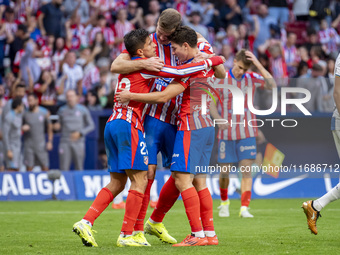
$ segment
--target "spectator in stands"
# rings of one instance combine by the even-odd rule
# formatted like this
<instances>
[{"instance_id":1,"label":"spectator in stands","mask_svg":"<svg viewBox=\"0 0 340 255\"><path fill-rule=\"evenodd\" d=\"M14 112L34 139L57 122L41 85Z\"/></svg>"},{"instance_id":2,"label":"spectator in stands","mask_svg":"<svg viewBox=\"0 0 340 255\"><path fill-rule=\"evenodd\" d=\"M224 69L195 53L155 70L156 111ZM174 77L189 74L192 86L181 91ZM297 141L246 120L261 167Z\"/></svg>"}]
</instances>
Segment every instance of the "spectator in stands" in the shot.
<instances>
[{"instance_id":1,"label":"spectator in stands","mask_svg":"<svg viewBox=\"0 0 340 255\"><path fill-rule=\"evenodd\" d=\"M286 62L287 66L288 76L290 77L294 77L297 73L297 67L300 60L298 53L298 51L295 44L296 44L296 40L297 38L296 34L292 33L288 33L287 36L287 41L285 45L283 46L284 52L284 58Z\"/></svg>"},{"instance_id":2,"label":"spectator in stands","mask_svg":"<svg viewBox=\"0 0 340 255\"><path fill-rule=\"evenodd\" d=\"M65 45L65 41L63 37L56 38L54 50L52 54L52 73L54 77L57 77L60 71L61 65L60 67L61 62L65 59L66 53L68 52L68 48Z\"/></svg>"},{"instance_id":3,"label":"spectator in stands","mask_svg":"<svg viewBox=\"0 0 340 255\"><path fill-rule=\"evenodd\" d=\"M268 2L268 6L269 16L276 20L276 23L278 23L280 27L280 28L284 28L285 23L287 23L289 19L289 12L287 0L270 0L266 2Z\"/></svg>"},{"instance_id":4,"label":"spectator in stands","mask_svg":"<svg viewBox=\"0 0 340 255\"><path fill-rule=\"evenodd\" d=\"M108 57L110 54L110 50L109 46L106 41L102 32L98 32L95 36L93 43L92 43L90 48L91 50L90 60L97 60L102 57Z\"/></svg>"},{"instance_id":5,"label":"spectator in stands","mask_svg":"<svg viewBox=\"0 0 340 255\"><path fill-rule=\"evenodd\" d=\"M298 78L302 77L307 78L308 76L309 67L307 62L303 61L300 61L297 68L297 73L294 77L290 79L289 84L290 87L295 87L297 86L297 82Z\"/></svg>"},{"instance_id":6,"label":"spectator in stands","mask_svg":"<svg viewBox=\"0 0 340 255\"><path fill-rule=\"evenodd\" d=\"M82 88L83 86L83 93L86 94L87 92L88 91L93 89L95 85L96 84L100 82L100 74L103 72L107 72L109 71L110 63L109 59L105 58L100 58L96 63L96 65L88 71L85 75L83 79Z\"/></svg>"},{"instance_id":7,"label":"spectator in stands","mask_svg":"<svg viewBox=\"0 0 340 255\"><path fill-rule=\"evenodd\" d=\"M307 48L304 46L300 46L298 50L298 55L301 62L305 62L308 63L309 59L309 54Z\"/></svg>"},{"instance_id":8,"label":"spectator in stands","mask_svg":"<svg viewBox=\"0 0 340 255\"><path fill-rule=\"evenodd\" d=\"M334 54L338 54L338 47L340 44L340 37L337 32L334 28L330 27L325 19L322 19L320 23L320 30L318 34L319 36L319 40L322 45L324 45L326 55Z\"/></svg>"},{"instance_id":9,"label":"spectator in stands","mask_svg":"<svg viewBox=\"0 0 340 255\"><path fill-rule=\"evenodd\" d=\"M330 24L331 20L331 11L329 7L330 7L331 0L321 0L323 1L317 0L312 0L312 3L310 7L310 13L309 11L310 17L309 22L310 20L310 26L314 28L315 30L319 30L319 26L320 22L322 19L326 19Z\"/></svg>"},{"instance_id":10,"label":"spectator in stands","mask_svg":"<svg viewBox=\"0 0 340 255\"><path fill-rule=\"evenodd\" d=\"M307 48L308 52L309 53L310 53L313 46L320 46L321 48L322 44L319 41L318 35L317 31L313 28L311 28L311 27L307 29L307 42L303 45Z\"/></svg>"},{"instance_id":11,"label":"spectator in stands","mask_svg":"<svg viewBox=\"0 0 340 255\"><path fill-rule=\"evenodd\" d=\"M42 36L47 36L45 35L53 34L56 38L62 35L62 23L63 13L61 9L61 6L63 1L61 0L53 0L49 3L44 5L40 8L40 12L38 18L39 27L41 32Z\"/></svg>"},{"instance_id":12,"label":"spectator in stands","mask_svg":"<svg viewBox=\"0 0 340 255\"><path fill-rule=\"evenodd\" d=\"M25 83L27 87L28 87L30 83L29 80L29 75L30 73L33 82L36 82L40 76L41 72L41 69L35 57L35 52L37 48L36 43L32 40L31 39L25 43L24 46L24 51L20 61L20 64L21 76ZM29 72L26 71L29 69Z\"/></svg>"},{"instance_id":13,"label":"spectator in stands","mask_svg":"<svg viewBox=\"0 0 340 255\"><path fill-rule=\"evenodd\" d=\"M127 11L127 20L133 25L137 28L140 28L144 26L143 15L143 10L140 6L139 8L138 5L137 1L131 0L130 2L129 0Z\"/></svg>"},{"instance_id":14,"label":"spectator in stands","mask_svg":"<svg viewBox=\"0 0 340 255\"><path fill-rule=\"evenodd\" d=\"M3 139L5 151L6 161L6 169L9 170L18 171L20 167L21 145L21 132L22 122L23 116L24 106L22 102L22 98L17 97L12 100L11 106L11 110L5 115L2 127L3 131Z\"/></svg>"},{"instance_id":15,"label":"spectator in stands","mask_svg":"<svg viewBox=\"0 0 340 255\"><path fill-rule=\"evenodd\" d=\"M209 36L207 27L203 25L201 25L201 20L202 18L200 12L196 11L192 12L191 12L189 20L189 22L185 22L185 24L193 29L197 32L201 34L204 38L208 38L208 36Z\"/></svg>"},{"instance_id":16,"label":"spectator in stands","mask_svg":"<svg viewBox=\"0 0 340 255\"><path fill-rule=\"evenodd\" d=\"M156 23L152 15L149 14L144 17L144 29L146 29L150 34L155 32L156 30Z\"/></svg>"},{"instance_id":17,"label":"spectator in stands","mask_svg":"<svg viewBox=\"0 0 340 255\"><path fill-rule=\"evenodd\" d=\"M252 31L248 31L248 27L244 24L241 24L238 28L238 35L237 44L236 48L238 52L240 50L243 48L250 49L248 50L253 51L254 47L254 42L257 37L260 28L259 25L258 17L255 15L253 15L252 18L254 26L254 30Z\"/></svg>"},{"instance_id":18,"label":"spectator in stands","mask_svg":"<svg viewBox=\"0 0 340 255\"><path fill-rule=\"evenodd\" d=\"M92 89L91 91L90 89L86 95L86 99L85 104L87 108L91 111L98 111L103 109L100 103L100 101L96 90Z\"/></svg>"},{"instance_id":19,"label":"spectator in stands","mask_svg":"<svg viewBox=\"0 0 340 255\"><path fill-rule=\"evenodd\" d=\"M210 24L212 21L214 14L214 5L207 0L198 0L197 3L195 3L191 1L190 10L192 12L199 12L200 15L202 19L201 24L206 26ZM207 38L206 36L205 38Z\"/></svg>"},{"instance_id":20,"label":"spectator in stands","mask_svg":"<svg viewBox=\"0 0 340 255\"><path fill-rule=\"evenodd\" d=\"M124 9L120 9L117 13L117 19L114 25L115 39L115 48L118 52L118 54L124 50L125 49L124 42L124 38L125 34L129 33L130 31L134 29L134 27L127 19L127 11Z\"/></svg>"},{"instance_id":21,"label":"spectator in stands","mask_svg":"<svg viewBox=\"0 0 340 255\"><path fill-rule=\"evenodd\" d=\"M11 63L11 68L13 71L15 58L17 52L23 49L24 45L24 42L27 37L27 28L25 25L21 24L19 24L18 27L18 29L15 34L13 41L7 41L8 44L9 42L10 47L9 52L9 56ZM20 70L16 70L16 73L20 72L18 71Z\"/></svg>"},{"instance_id":22,"label":"spectator in stands","mask_svg":"<svg viewBox=\"0 0 340 255\"><path fill-rule=\"evenodd\" d=\"M295 16L297 21L308 21L309 17L309 9L312 2L312 0L294 0L293 6L293 10L294 16Z\"/></svg>"},{"instance_id":23,"label":"spectator in stands","mask_svg":"<svg viewBox=\"0 0 340 255\"><path fill-rule=\"evenodd\" d=\"M150 13L153 17L155 21L157 21L159 17L160 13L160 6L159 1L155 0L151 0L150 2L149 0L149 15Z\"/></svg>"},{"instance_id":24,"label":"spectator in stands","mask_svg":"<svg viewBox=\"0 0 340 255\"><path fill-rule=\"evenodd\" d=\"M258 47L266 42L270 37L271 36L270 31L270 25L272 24L276 24L276 23L275 19L274 19L268 15L268 9L266 5L262 4L261 4L258 9L258 13L259 29L260 27L258 34L254 43L254 52L257 53L257 51Z\"/></svg>"},{"instance_id":25,"label":"spectator in stands","mask_svg":"<svg viewBox=\"0 0 340 255\"><path fill-rule=\"evenodd\" d=\"M322 78L321 80L323 70L321 66L318 64L313 64L312 70L311 74L306 77L302 77L298 78L297 83L297 87L302 88L304 88L310 91L311 95L311 99L307 102L303 105L308 111L312 112L319 111L317 112L322 112L323 111L322 104ZM297 97L304 97L304 95L298 93Z\"/></svg>"},{"instance_id":26,"label":"spectator in stands","mask_svg":"<svg viewBox=\"0 0 340 255\"><path fill-rule=\"evenodd\" d=\"M29 106L28 110L24 112L23 119L23 124L22 129L24 133L24 163L26 167L27 171L31 171L37 162L43 171L47 171L49 168L49 160L48 151L52 150L53 146L53 129L52 125L50 121L50 112L46 109L38 105L39 101L37 95L33 93L28 95L28 102ZM45 129L47 130L48 138L47 144L45 141Z\"/></svg>"},{"instance_id":27,"label":"spectator in stands","mask_svg":"<svg viewBox=\"0 0 340 255\"><path fill-rule=\"evenodd\" d=\"M68 90L66 93L67 104L59 109L58 114L59 118L59 122L54 125L56 130L61 130L61 135L59 147L59 159L60 163L59 168L62 170L69 170L72 161L76 170L84 170L85 148L85 136L93 130L94 130L94 124L91 116L88 109L82 105L78 104L78 96L74 90Z\"/></svg>"},{"instance_id":28,"label":"spectator in stands","mask_svg":"<svg viewBox=\"0 0 340 255\"><path fill-rule=\"evenodd\" d=\"M224 28L231 24L238 26L238 25L242 24L243 19L242 18L242 12L241 8L238 4L236 0L225 0L225 3L223 7L221 8L220 13L220 18Z\"/></svg>"},{"instance_id":29,"label":"spectator in stands","mask_svg":"<svg viewBox=\"0 0 340 255\"><path fill-rule=\"evenodd\" d=\"M100 32L103 34L104 39L109 47L112 48L114 44L115 41L114 34L111 28L107 27L107 21L105 17L105 16L100 14L97 18L97 26L93 28L90 34L90 45L91 43L92 45L95 40L96 35Z\"/></svg>"},{"instance_id":30,"label":"spectator in stands","mask_svg":"<svg viewBox=\"0 0 340 255\"><path fill-rule=\"evenodd\" d=\"M65 16L68 18L75 12L76 12L79 14L80 18L80 22L81 24L85 24L88 21L89 17L89 5L87 0L64 0L64 2L63 4Z\"/></svg>"},{"instance_id":31,"label":"spectator in stands","mask_svg":"<svg viewBox=\"0 0 340 255\"><path fill-rule=\"evenodd\" d=\"M66 101L66 95L67 91L72 90L76 90L80 96L81 94L82 96L82 87L83 71L81 67L77 64L76 63L76 53L73 51L69 51L66 55L64 64L62 66L62 72L61 77L58 81L57 84L57 88L58 100L60 105L65 103Z\"/></svg>"},{"instance_id":32,"label":"spectator in stands","mask_svg":"<svg viewBox=\"0 0 340 255\"><path fill-rule=\"evenodd\" d=\"M27 21L27 32L29 35L29 37L35 41L42 37L40 29L39 30L38 25L37 18L34 16L28 16ZM23 24L19 24L18 28L19 30L20 25L24 25ZM26 32L25 33L26 35Z\"/></svg>"},{"instance_id":33,"label":"spectator in stands","mask_svg":"<svg viewBox=\"0 0 340 255\"><path fill-rule=\"evenodd\" d=\"M227 71L233 67L234 55L233 51L230 45L226 44L225 43L222 47L222 51L221 53L224 57L226 60L224 64L225 70L227 70Z\"/></svg>"},{"instance_id":34,"label":"spectator in stands","mask_svg":"<svg viewBox=\"0 0 340 255\"><path fill-rule=\"evenodd\" d=\"M76 12L74 12L71 16L70 20L66 22L65 23L66 35L67 41L66 39L66 44L67 48L73 50L77 50L81 47L86 47L87 45L87 36L85 28L81 23L81 19L80 15Z\"/></svg>"},{"instance_id":35,"label":"spectator in stands","mask_svg":"<svg viewBox=\"0 0 340 255\"><path fill-rule=\"evenodd\" d=\"M34 91L38 97L38 101L40 105L49 110L52 114L56 114L57 110L57 104L56 106L57 98L57 94L56 90L55 81L51 72L47 70L43 70L38 80L34 85Z\"/></svg>"}]
</instances>

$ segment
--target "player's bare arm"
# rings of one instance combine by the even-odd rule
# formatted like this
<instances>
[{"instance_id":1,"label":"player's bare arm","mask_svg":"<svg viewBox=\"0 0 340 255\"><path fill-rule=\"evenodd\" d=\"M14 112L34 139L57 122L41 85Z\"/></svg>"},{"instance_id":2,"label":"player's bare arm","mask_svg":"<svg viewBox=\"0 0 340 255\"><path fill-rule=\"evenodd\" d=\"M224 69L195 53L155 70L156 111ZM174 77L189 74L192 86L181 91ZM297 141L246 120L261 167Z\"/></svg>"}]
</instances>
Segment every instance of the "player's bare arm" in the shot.
<instances>
[{"instance_id":1,"label":"player's bare arm","mask_svg":"<svg viewBox=\"0 0 340 255\"><path fill-rule=\"evenodd\" d=\"M214 76L217 78L221 79L225 79L226 75L226 71L223 64L213 67L214 71ZM225 62L225 58L223 57L224 62Z\"/></svg>"},{"instance_id":2,"label":"player's bare arm","mask_svg":"<svg viewBox=\"0 0 340 255\"><path fill-rule=\"evenodd\" d=\"M273 77L263 66L252 52L248 51L245 52L247 53L245 53L249 61L250 60L255 65L261 74L265 79L265 83L264 88L267 89L271 90L272 88L276 88L277 86L275 81Z\"/></svg>"},{"instance_id":3,"label":"player's bare arm","mask_svg":"<svg viewBox=\"0 0 340 255\"><path fill-rule=\"evenodd\" d=\"M130 101L131 100L144 103L154 104L165 103L169 101L171 99L175 97L184 91L185 89L180 83L176 82L173 82L167 86L166 89L160 92L144 93L131 93L130 91L126 90L121 91L116 93L116 100L120 103L126 103Z\"/></svg>"},{"instance_id":4,"label":"player's bare arm","mask_svg":"<svg viewBox=\"0 0 340 255\"><path fill-rule=\"evenodd\" d=\"M333 95L337 110L338 110L339 113L340 111L340 77L336 75L335 76L335 82Z\"/></svg>"},{"instance_id":5,"label":"player's bare arm","mask_svg":"<svg viewBox=\"0 0 340 255\"><path fill-rule=\"evenodd\" d=\"M157 72L161 70L164 66L164 62L160 59L158 57L154 57L143 60L137 61L132 61L128 53L121 53L113 62L111 65L111 72L121 74L126 74L145 69L149 71L153 71Z\"/></svg>"},{"instance_id":6,"label":"player's bare arm","mask_svg":"<svg viewBox=\"0 0 340 255\"><path fill-rule=\"evenodd\" d=\"M210 111L210 115L211 115L213 119L223 119L223 117L219 114L215 103L212 102L210 105L209 109ZM220 130L224 130L228 128L229 126L229 124L227 123L217 123L218 127Z\"/></svg>"}]
</instances>

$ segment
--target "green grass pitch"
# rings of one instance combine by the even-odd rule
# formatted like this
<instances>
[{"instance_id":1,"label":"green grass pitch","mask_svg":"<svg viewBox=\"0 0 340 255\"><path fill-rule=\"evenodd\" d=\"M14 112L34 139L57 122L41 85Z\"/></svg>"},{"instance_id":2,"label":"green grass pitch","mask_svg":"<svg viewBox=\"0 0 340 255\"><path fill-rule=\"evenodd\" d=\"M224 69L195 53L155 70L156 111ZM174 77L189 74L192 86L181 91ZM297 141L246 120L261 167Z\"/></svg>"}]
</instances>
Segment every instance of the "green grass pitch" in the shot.
<instances>
[{"instance_id":1,"label":"green grass pitch","mask_svg":"<svg viewBox=\"0 0 340 255\"><path fill-rule=\"evenodd\" d=\"M278 199L274 200L252 200L250 212L256 217L252 219L242 219L238 217L240 201L231 199L230 218L219 218L217 208L220 201L214 200L214 214L215 228L220 242L219 246L191 247L174 247L161 243L155 236L146 236L152 247L128 248L117 248L116 242L121 227L124 210L113 210L110 205L97 220L93 228L98 232L95 237L99 247L97 248L83 246L79 237L71 231L73 223L81 219L90 205L92 201L55 201L33 202L0 202L0 254L134 254L239 254L339 254L340 244L339 240L340 202L331 203L322 212L323 217L319 219L318 224L319 235L313 236L307 228L306 219L300 207L304 199ZM178 241L182 241L190 231L182 201L178 201L166 217L164 223L168 230ZM151 213L151 209L148 209L147 218Z\"/></svg>"}]
</instances>

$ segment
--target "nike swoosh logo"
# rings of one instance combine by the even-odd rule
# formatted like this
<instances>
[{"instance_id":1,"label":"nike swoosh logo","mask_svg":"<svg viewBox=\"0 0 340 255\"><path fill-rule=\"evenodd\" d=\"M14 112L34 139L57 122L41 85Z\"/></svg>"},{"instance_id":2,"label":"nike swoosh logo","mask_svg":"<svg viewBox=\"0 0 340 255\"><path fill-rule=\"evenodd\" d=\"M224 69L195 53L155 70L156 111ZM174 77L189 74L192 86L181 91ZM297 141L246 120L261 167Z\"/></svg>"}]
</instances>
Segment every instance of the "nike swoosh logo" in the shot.
<instances>
[{"instance_id":1,"label":"nike swoosh logo","mask_svg":"<svg viewBox=\"0 0 340 255\"><path fill-rule=\"evenodd\" d=\"M257 195L264 196L271 194L283 189L300 181L304 179L308 176L308 174L304 174L297 177L286 180L281 181L269 184L266 184L262 183L262 180L261 176L259 176L255 179L254 184L254 191Z\"/></svg>"},{"instance_id":2,"label":"nike swoosh logo","mask_svg":"<svg viewBox=\"0 0 340 255\"><path fill-rule=\"evenodd\" d=\"M311 220L314 220L315 218L315 213L313 213L313 217L312 215Z\"/></svg>"},{"instance_id":3,"label":"nike swoosh logo","mask_svg":"<svg viewBox=\"0 0 340 255\"><path fill-rule=\"evenodd\" d=\"M162 234L162 232L161 232L156 229L156 231L160 234Z\"/></svg>"}]
</instances>

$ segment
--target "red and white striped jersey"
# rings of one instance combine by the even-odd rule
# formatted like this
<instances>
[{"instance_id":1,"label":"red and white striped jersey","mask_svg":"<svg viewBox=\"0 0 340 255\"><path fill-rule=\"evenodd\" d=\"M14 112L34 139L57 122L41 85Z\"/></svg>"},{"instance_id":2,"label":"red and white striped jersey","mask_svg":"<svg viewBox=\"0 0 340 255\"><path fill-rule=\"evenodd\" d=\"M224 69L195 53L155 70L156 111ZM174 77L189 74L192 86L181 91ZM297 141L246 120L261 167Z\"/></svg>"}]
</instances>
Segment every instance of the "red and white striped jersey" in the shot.
<instances>
[{"instance_id":1,"label":"red and white striped jersey","mask_svg":"<svg viewBox=\"0 0 340 255\"><path fill-rule=\"evenodd\" d=\"M270 59L270 63L271 71L273 77L278 85L279 86L288 86L288 72L286 63L283 57L280 56L276 58L275 59L271 57Z\"/></svg>"},{"instance_id":2,"label":"red and white striped jersey","mask_svg":"<svg viewBox=\"0 0 340 255\"><path fill-rule=\"evenodd\" d=\"M116 87L116 92L126 89L133 93L146 93L150 92L151 85L153 84L155 78L161 77L168 78L177 78L179 79L206 69L204 62L199 62L176 67L165 65L160 72L152 72L145 70L124 75L120 75L118 79L118 84ZM142 123L145 112L145 103L140 103L135 101L131 101L126 104L119 103L115 100L113 112L111 116L108 121L111 121L115 119L121 119L125 120L130 123L136 128L143 131Z\"/></svg>"},{"instance_id":3,"label":"red and white striped jersey","mask_svg":"<svg viewBox=\"0 0 340 255\"><path fill-rule=\"evenodd\" d=\"M204 128L214 126L210 116L209 106L213 99L212 98L215 90L210 86L214 84L215 79L214 75L214 71L211 67L207 70L201 71L200 73L193 75L188 78L183 78L180 83L185 87L183 94L181 103L179 107L178 114L178 123L177 121L178 130L192 130ZM204 42L202 43L198 43L199 50L208 54L213 54L213 50L210 44ZM204 114L202 111L202 105L204 108L202 101L202 97L206 97L206 111Z\"/></svg>"},{"instance_id":4,"label":"red and white striped jersey","mask_svg":"<svg viewBox=\"0 0 340 255\"><path fill-rule=\"evenodd\" d=\"M114 34L111 28L107 27L102 28L100 27L94 27L91 32L90 35L90 44L92 44L95 38L96 34L100 32L102 33L105 40L108 45L113 45L115 41Z\"/></svg>"},{"instance_id":5,"label":"red and white striped jersey","mask_svg":"<svg viewBox=\"0 0 340 255\"><path fill-rule=\"evenodd\" d=\"M175 125L177 124L177 115L180 104L182 100L182 93L176 97L172 99L168 102L164 104L158 104L150 105L146 113L150 116L170 124ZM151 37L153 41L157 46L156 49L156 53L159 58L164 61L165 65L178 66L177 58L172 54L171 44L163 45L158 42L156 33L152 33ZM174 80L172 79L159 78L155 80L151 90L152 92L157 91L163 91L167 86L169 84ZM207 51L211 50L212 52L212 47L207 43L199 43L198 46L201 51Z\"/></svg>"},{"instance_id":6,"label":"red and white striped jersey","mask_svg":"<svg viewBox=\"0 0 340 255\"><path fill-rule=\"evenodd\" d=\"M100 72L98 67L94 67L88 71L84 76L82 83L83 90L85 88L87 91L91 89L94 84L100 81Z\"/></svg>"},{"instance_id":7,"label":"red and white striped jersey","mask_svg":"<svg viewBox=\"0 0 340 255\"><path fill-rule=\"evenodd\" d=\"M114 25L112 29L114 33L115 37L120 38L124 38L125 35L131 31L135 29L133 25L133 24L128 21L127 20L123 23L118 20L117 20ZM125 48L125 46L123 42L117 46L117 50L120 52L122 52Z\"/></svg>"},{"instance_id":8,"label":"red and white striped jersey","mask_svg":"<svg viewBox=\"0 0 340 255\"><path fill-rule=\"evenodd\" d=\"M334 28L327 28L327 29L319 31L319 35L320 43L326 46L327 50L326 54L327 53L328 54L332 52L338 52L338 47L337 47L340 43L340 37L337 32Z\"/></svg>"},{"instance_id":9,"label":"red and white striped jersey","mask_svg":"<svg viewBox=\"0 0 340 255\"><path fill-rule=\"evenodd\" d=\"M177 121L178 104L181 100L181 95L176 96L178 97L173 98L165 104L156 104L150 105L146 112L150 116L160 120L164 122L176 125ZM171 43L165 45L158 43L156 32L150 35L153 41L157 45L156 50L157 56L167 65L173 66L177 66L177 58L172 54ZM171 78L160 78L155 80L153 86L152 84L151 92L158 91L162 91L174 80Z\"/></svg>"},{"instance_id":10,"label":"red and white striped jersey","mask_svg":"<svg viewBox=\"0 0 340 255\"><path fill-rule=\"evenodd\" d=\"M48 47L49 46L43 45L40 50L43 54L43 56L39 58L36 58L37 63L43 71L44 70L51 70L52 68L52 62L51 58L52 54L52 50Z\"/></svg>"},{"instance_id":11,"label":"red and white striped jersey","mask_svg":"<svg viewBox=\"0 0 340 255\"><path fill-rule=\"evenodd\" d=\"M60 64L64 59L68 50L67 48L62 49L64 50L58 51L57 51L53 54L52 59L52 70L56 72L57 75L60 71Z\"/></svg>"},{"instance_id":12,"label":"red and white striped jersey","mask_svg":"<svg viewBox=\"0 0 340 255\"><path fill-rule=\"evenodd\" d=\"M71 49L73 50L77 50L82 46L87 46L87 38L86 31L83 25L77 25L75 24L70 27L72 36L71 43Z\"/></svg>"},{"instance_id":13,"label":"red and white striped jersey","mask_svg":"<svg viewBox=\"0 0 340 255\"><path fill-rule=\"evenodd\" d=\"M229 85L237 87L242 90L244 97L244 115L234 115L232 108L233 100L233 96L231 92L227 89L217 89L221 99L223 106L219 106L221 111L221 117L226 120L228 120L230 127L224 130L219 130L218 135L218 139L227 140L238 140L257 136L258 128L252 126L256 126L256 122L252 121L250 127L247 122L250 120L256 120L256 115L249 111L247 102L249 96L254 98L255 88L263 88L265 83L264 77L256 73L250 72L245 73L241 80L237 80L234 76L231 69L229 70L225 79L221 80L222 84ZM248 88L252 86L252 93L250 96L248 93Z\"/></svg>"},{"instance_id":14,"label":"red and white striped jersey","mask_svg":"<svg viewBox=\"0 0 340 255\"><path fill-rule=\"evenodd\" d=\"M18 51L17 51L15 56L13 64L14 68L13 68L14 73L18 73L20 69L20 64L21 60L25 53L25 51L26 50L22 49Z\"/></svg>"}]
</instances>

